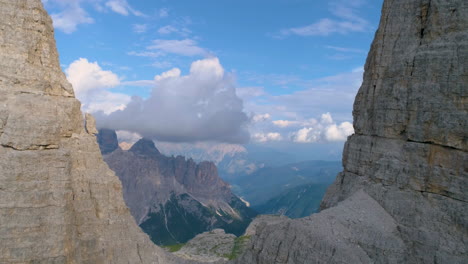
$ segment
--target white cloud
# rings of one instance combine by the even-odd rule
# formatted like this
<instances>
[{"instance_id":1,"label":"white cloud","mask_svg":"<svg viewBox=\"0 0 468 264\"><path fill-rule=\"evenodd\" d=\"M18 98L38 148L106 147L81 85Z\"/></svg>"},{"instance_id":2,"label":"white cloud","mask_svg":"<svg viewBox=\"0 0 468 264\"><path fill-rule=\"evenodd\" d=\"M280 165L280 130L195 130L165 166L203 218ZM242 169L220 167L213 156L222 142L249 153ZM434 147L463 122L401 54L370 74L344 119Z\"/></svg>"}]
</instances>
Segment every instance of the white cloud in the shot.
<instances>
[{"instance_id":1,"label":"white cloud","mask_svg":"<svg viewBox=\"0 0 468 264\"><path fill-rule=\"evenodd\" d=\"M120 130L121 131L116 131L117 137L119 142L125 142L130 144L134 144L135 143L142 138L138 133L136 133Z\"/></svg>"},{"instance_id":2,"label":"white cloud","mask_svg":"<svg viewBox=\"0 0 468 264\"><path fill-rule=\"evenodd\" d=\"M147 31L148 27L148 25L146 24L134 24L133 26L133 30L134 32L139 34L144 33Z\"/></svg>"},{"instance_id":3,"label":"white cloud","mask_svg":"<svg viewBox=\"0 0 468 264\"><path fill-rule=\"evenodd\" d=\"M242 87L236 89L237 95L241 98L245 99L248 98L252 98L261 96L266 95L266 92L265 92L263 87Z\"/></svg>"},{"instance_id":4,"label":"white cloud","mask_svg":"<svg viewBox=\"0 0 468 264\"><path fill-rule=\"evenodd\" d=\"M172 67L173 64L171 62L167 61L156 61L151 64L151 66L152 66L156 68L167 68Z\"/></svg>"},{"instance_id":5,"label":"white cloud","mask_svg":"<svg viewBox=\"0 0 468 264\"><path fill-rule=\"evenodd\" d=\"M252 117L252 122L256 123L263 122L264 122L270 119L271 117L271 115L267 113L263 114L257 114L253 116Z\"/></svg>"},{"instance_id":6,"label":"white cloud","mask_svg":"<svg viewBox=\"0 0 468 264\"><path fill-rule=\"evenodd\" d=\"M288 28L280 31L280 33L273 36L281 38L289 35L308 36L327 36L333 34L346 34L352 32L364 32L369 30L369 22L361 17L357 14L357 9L363 5L364 1L346 1L342 0L338 1L334 1L330 3L330 12L338 18L323 18L314 23L305 26Z\"/></svg>"},{"instance_id":7,"label":"white cloud","mask_svg":"<svg viewBox=\"0 0 468 264\"><path fill-rule=\"evenodd\" d=\"M80 24L90 24L94 23L94 20L83 7L83 2L93 6L95 10L103 12L107 9L122 15L127 16L131 14L136 16L145 17L143 13L131 7L126 0L110 0L106 1L104 6L100 3L105 0L99 0L95 1L89 0L42 0L43 3L47 5L53 5L61 9L61 11L56 13L52 13L51 16L55 28L68 34L75 32ZM142 26L141 28L134 27L135 32L144 33Z\"/></svg>"},{"instance_id":8,"label":"white cloud","mask_svg":"<svg viewBox=\"0 0 468 264\"><path fill-rule=\"evenodd\" d=\"M181 73L180 69L176 68L174 68L170 70L165 72L160 75L156 75L154 79L155 79L156 82L162 81L162 80L170 78L175 78L180 77Z\"/></svg>"},{"instance_id":9,"label":"white cloud","mask_svg":"<svg viewBox=\"0 0 468 264\"><path fill-rule=\"evenodd\" d=\"M287 36L288 35L311 36L327 36L336 33L345 34L351 32L364 32L367 28L368 25L362 21L339 21L331 19L325 18L313 24L301 27L286 29L281 31L281 35Z\"/></svg>"},{"instance_id":10,"label":"white cloud","mask_svg":"<svg viewBox=\"0 0 468 264\"><path fill-rule=\"evenodd\" d=\"M167 8L163 8L159 10L158 14L160 18L165 18L169 16L169 9Z\"/></svg>"},{"instance_id":11,"label":"white cloud","mask_svg":"<svg viewBox=\"0 0 468 264\"><path fill-rule=\"evenodd\" d=\"M300 124L300 122L291 120L275 120L271 122L276 126L281 127L279 128L284 128L292 126L296 126L296 125Z\"/></svg>"},{"instance_id":12,"label":"white cloud","mask_svg":"<svg viewBox=\"0 0 468 264\"><path fill-rule=\"evenodd\" d=\"M338 126L334 124L328 127L326 131L325 136L328 141L345 141L349 135L353 134L354 130L353 125L349 122L343 122Z\"/></svg>"},{"instance_id":13,"label":"white cloud","mask_svg":"<svg viewBox=\"0 0 468 264\"><path fill-rule=\"evenodd\" d=\"M60 4L63 8L62 12L56 13L52 13L51 16L55 28L64 32L68 34L72 33L77 30L78 25L83 24L90 24L94 23L94 19L80 6L80 1L76 0L74 1L64 2L60 2ZM54 2L59 0L50 1L50 2ZM48 1L45 3L50 3Z\"/></svg>"},{"instance_id":14,"label":"white cloud","mask_svg":"<svg viewBox=\"0 0 468 264\"><path fill-rule=\"evenodd\" d=\"M178 30L178 29L170 25L165 25L167 26L164 26L158 29L158 33L163 34L169 34L175 32L179 31Z\"/></svg>"},{"instance_id":15,"label":"white cloud","mask_svg":"<svg viewBox=\"0 0 468 264\"><path fill-rule=\"evenodd\" d=\"M300 143L327 142L341 141L345 141L349 135L354 133L353 125L349 122L344 122L338 125L334 122L330 113L322 114L320 121L310 123L310 126L304 127L295 132L291 133L291 138L293 142Z\"/></svg>"},{"instance_id":16,"label":"white cloud","mask_svg":"<svg viewBox=\"0 0 468 264\"><path fill-rule=\"evenodd\" d=\"M127 16L130 14L132 14L136 16L144 17L145 15L141 12L132 8L128 3L126 0L110 0L105 3L105 6L112 10L113 11L121 15Z\"/></svg>"},{"instance_id":17,"label":"white cloud","mask_svg":"<svg viewBox=\"0 0 468 264\"><path fill-rule=\"evenodd\" d=\"M164 35L166 35L174 33L184 36L188 36L191 32L188 28L184 27L178 28L174 26L170 25L166 25L166 26L161 27L158 29L158 33Z\"/></svg>"},{"instance_id":18,"label":"white cloud","mask_svg":"<svg viewBox=\"0 0 468 264\"><path fill-rule=\"evenodd\" d=\"M333 122L333 121L332 117L330 113L324 113L326 114L322 114L321 119L321 123L327 125L332 124Z\"/></svg>"},{"instance_id":19,"label":"white cloud","mask_svg":"<svg viewBox=\"0 0 468 264\"><path fill-rule=\"evenodd\" d=\"M189 75L181 75L181 71L176 68L158 75L154 79L155 85L150 97L145 99L134 97L124 110L114 112L109 115L96 115L99 125L103 127L134 132L146 137L162 141L179 142L216 141L230 143L246 143L249 139L249 134L246 129L249 119L243 111L243 102L236 94L233 77L226 73L216 57L192 62Z\"/></svg>"},{"instance_id":20,"label":"white cloud","mask_svg":"<svg viewBox=\"0 0 468 264\"><path fill-rule=\"evenodd\" d=\"M341 52L350 53L361 53L365 54L367 52L364 50L360 49L350 48L334 46L327 45L326 48L329 49Z\"/></svg>"},{"instance_id":21,"label":"white cloud","mask_svg":"<svg viewBox=\"0 0 468 264\"><path fill-rule=\"evenodd\" d=\"M139 52L133 51L131 51L127 53L128 55L142 57L149 57L153 58L160 57L165 55L165 53L158 51L154 52L148 51Z\"/></svg>"},{"instance_id":22,"label":"white cloud","mask_svg":"<svg viewBox=\"0 0 468 264\"><path fill-rule=\"evenodd\" d=\"M101 111L108 113L125 108L125 106L130 100L130 96L123 94L110 92L109 89L113 88L121 84L118 76L112 72L103 70L98 64L97 62L89 62L87 59L81 58L68 65L70 66L65 70L68 80L73 86L76 96L82 103L82 110L88 112L94 112Z\"/></svg>"},{"instance_id":23,"label":"white cloud","mask_svg":"<svg viewBox=\"0 0 468 264\"><path fill-rule=\"evenodd\" d=\"M293 141L299 143L306 143L315 142L319 141L320 135L320 131L315 130L312 128L303 128L293 134Z\"/></svg>"},{"instance_id":24,"label":"white cloud","mask_svg":"<svg viewBox=\"0 0 468 264\"><path fill-rule=\"evenodd\" d=\"M191 39L177 40L168 40L158 39L153 41L153 45L149 46L148 49L161 51L163 52L186 56L195 56L200 55L205 56L210 55L208 51L198 46L197 42Z\"/></svg>"},{"instance_id":25,"label":"white cloud","mask_svg":"<svg viewBox=\"0 0 468 264\"><path fill-rule=\"evenodd\" d=\"M252 140L258 142L263 143L273 141L281 141L283 138L280 133L272 132L268 133L256 133L252 135Z\"/></svg>"}]
</instances>

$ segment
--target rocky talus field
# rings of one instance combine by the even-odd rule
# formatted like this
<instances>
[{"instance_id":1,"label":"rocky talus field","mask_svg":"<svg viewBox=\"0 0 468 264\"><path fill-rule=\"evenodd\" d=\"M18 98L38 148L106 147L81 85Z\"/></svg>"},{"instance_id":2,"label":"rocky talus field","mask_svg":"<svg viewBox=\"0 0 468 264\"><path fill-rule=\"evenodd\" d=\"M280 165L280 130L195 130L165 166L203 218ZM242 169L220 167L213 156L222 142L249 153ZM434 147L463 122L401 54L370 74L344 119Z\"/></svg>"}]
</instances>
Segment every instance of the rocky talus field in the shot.
<instances>
[{"instance_id":1,"label":"rocky talus field","mask_svg":"<svg viewBox=\"0 0 468 264\"><path fill-rule=\"evenodd\" d=\"M343 159L344 170L328 190L321 204L321 212L295 221L284 217L258 217L247 230L245 248L232 262L240 264L311 263L468 263L468 257L468 77L468 2L464 0L384 0L381 21L365 66L364 82L357 95L353 111L355 133L346 143ZM154 245L137 225L124 203L120 181L104 162L97 143L93 117L87 114L85 119L80 110L80 104L60 68L51 19L45 11L40 0L0 0L0 263L201 263L178 257ZM194 250L189 247L179 253L189 257Z\"/></svg>"}]
</instances>

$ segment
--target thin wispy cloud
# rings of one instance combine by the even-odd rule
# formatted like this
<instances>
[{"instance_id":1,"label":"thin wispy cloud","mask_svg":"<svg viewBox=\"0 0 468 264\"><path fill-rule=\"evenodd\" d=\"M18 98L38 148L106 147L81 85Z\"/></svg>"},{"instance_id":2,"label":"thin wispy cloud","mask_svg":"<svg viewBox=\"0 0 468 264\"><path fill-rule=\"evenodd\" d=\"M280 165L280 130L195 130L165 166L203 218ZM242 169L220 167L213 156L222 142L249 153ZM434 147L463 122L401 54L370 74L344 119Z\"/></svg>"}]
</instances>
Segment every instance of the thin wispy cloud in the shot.
<instances>
[{"instance_id":1,"label":"thin wispy cloud","mask_svg":"<svg viewBox=\"0 0 468 264\"><path fill-rule=\"evenodd\" d=\"M325 46L325 48L340 52L349 53L359 53L364 54L368 52L362 49L349 48L343 47L331 46L327 45L329 46Z\"/></svg>"},{"instance_id":2,"label":"thin wispy cloud","mask_svg":"<svg viewBox=\"0 0 468 264\"><path fill-rule=\"evenodd\" d=\"M188 28L184 27L179 28L175 26L170 25L166 25L166 26L161 27L158 29L158 33L162 35L177 34L183 36L187 36L192 33L191 32Z\"/></svg>"},{"instance_id":3,"label":"thin wispy cloud","mask_svg":"<svg viewBox=\"0 0 468 264\"><path fill-rule=\"evenodd\" d=\"M152 45L148 46L147 49L150 50L161 51L161 52L173 54L185 56L208 56L210 53L205 49L199 46L196 40L191 39L175 40L158 39L153 41Z\"/></svg>"},{"instance_id":4,"label":"thin wispy cloud","mask_svg":"<svg viewBox=\"0 0 468 264\"><path fill-rule=\"evenodd\" d=\"M303 26L293 27L281 30L279 33L272 35L276 38L283 38L291 35L304 36L328 36L334 34L347 34L353 32L366 32L369 28L369 22L358 15L358 8L362 6L365 1L355 0L357 1L345 1L341 0L339 1L334 1L330 3L330 12L336 17L330 18L323 18L311 24Z\"/></svg>"},{"instance_id":5,"label":"thin wispy cloud","mask_svg":"<svg viewBox=\"0 0 468 264\"><path fill-rule=\"evenodd\" d=\"M63 32L69 34L74 33L77 29L78 25L85 24L90 24L94 23L94 19L82 8L81 4L81 0L66 1L50 0L45 2L45 4L54 4L60 6L62 9L62 11L57 13L52 13L51 16L53 21L54 27Z\"/></svg>"},{"instance_id":6,"label":"thin wispy cloud","mask_svg":"<svg viewBox=\"0 0 468 264\"><path fill-rule=\"evenodd\" d=\"M132 27L134 32L139 34L146 33L148 29L148 25L146 24L133 24L133 26Z\"/></svg>"},{"instance_id":7,"label":"thin wispy cloud","mask_svg":"<svg viewBox=\"0 0 468 264\"><path fill-rule=\"evenodd\" d=\"M130 6L126 0L110 0L105 3L105 6L116 13L126 16L130 15L130 14L141 17L145 17L146 15Z\"/></svg>"},{"instance_id":8,"label":"thin wispy cloud","mask_svg":"<svg viewBox=\"0 0 468 264\"><path fill-rule=\"evenodd\" d=\"M169 16L169 9L167 8L161 8L158 12L159 17L161 18L165 18Z\"/></svg>"},{"instance_id":9,"label":"thin wispy cloud","mask_svg":"<svg viewBox=\"0 0 468 264\"><path fill-rule=\"evenodd\" d=\"M164 52L156 51L157 52L147 51L138 52L136 51L131 51L127 53L127 55L141 57L147 57L154 58L164 56L165 54Z\"/></svg>"},{"instance_id":10,"label":"thin wispy cloud","mask_svg":"<svg viewBox=\"0 0 468 264\"><path fill-rule=\"evenodd\" d=\"M100 12L111 11L126 16L132 15L140 17L146 17L146 15L135 9L125 0L98 0L94 1L90 0L70 0L66 1L60 0L42 0L45 5L50 5L56 7L62 11L59 12L51 13L51 17L55 28L65 33L70 34L76 31L79 25L86 24L93 24L95 21L93 17L89 14L84 7L86 5ZM141 33L145 32L141 24L140 27L134 27L135 32L140 31Z\"/></svg>"}]
</instances>

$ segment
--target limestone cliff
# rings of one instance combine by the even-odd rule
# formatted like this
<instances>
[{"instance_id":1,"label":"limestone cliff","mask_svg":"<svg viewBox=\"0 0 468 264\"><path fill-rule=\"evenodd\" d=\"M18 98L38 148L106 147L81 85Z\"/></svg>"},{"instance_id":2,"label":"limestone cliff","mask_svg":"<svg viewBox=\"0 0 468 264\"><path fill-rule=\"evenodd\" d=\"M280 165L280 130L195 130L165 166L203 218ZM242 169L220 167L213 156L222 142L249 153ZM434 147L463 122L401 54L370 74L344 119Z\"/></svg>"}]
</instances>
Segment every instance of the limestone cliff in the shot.
<instances>
[{"instance_id":1,"label":"limestone cliff","mask_svg":"<svg viewBox=\"0 0 468 264\"><path fill-rule=\"evenodd\" d=\"M61 71L53 33L52 21L44 10L40 0L0 0L0 263L183 263L152 244L148 237L142 233L134 221L123 201L121 183L103 161L96 141L92 118L87 115L86 130L79 101L74 98L73 90Z\"/></svg>"},{"instance_id":2,"label":"limestone cliff","mask_svg":"<svg viewBox=\"0 0 468 264\"><path fill-rule=\"evenodd\" d=\"M460 263L468 263L468 83L468 2L464 0L385 0L380 25L366 63L363 83L356 98L353 111L355 134L348 139L343 156L344 170L329 189L322 203L322 212L303 219L258 223L248 251L236 263Z\"/></svg>"}]
</instances>

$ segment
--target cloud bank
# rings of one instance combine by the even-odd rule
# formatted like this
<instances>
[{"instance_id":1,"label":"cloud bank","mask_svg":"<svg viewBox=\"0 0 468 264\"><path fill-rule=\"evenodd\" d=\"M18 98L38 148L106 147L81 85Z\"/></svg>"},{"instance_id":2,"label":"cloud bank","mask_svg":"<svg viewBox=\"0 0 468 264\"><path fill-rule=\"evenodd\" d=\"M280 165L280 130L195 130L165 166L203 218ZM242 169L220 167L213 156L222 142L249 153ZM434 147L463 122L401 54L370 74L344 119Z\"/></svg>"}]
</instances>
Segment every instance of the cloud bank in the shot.
<instances>
[{"instance_id":1,"label":"cloud bank","mask_svg":"<svg viewBox=\"0 0 468 264\"><path fill-rule=\"evenodd\" d=\"M65 71L68 80L73 86L76 97L82 102L82 110L86 112L93 112L102 111L107 114L120 109L124 109L127 103L130 102L130 96L123 94L111 92L111 90L121 84L120 78L115 73L108 71L102 69L97 62L90 62L84 58L80 58L69 65L69 66Z\"/></svg>"},{"instance_id":2,"label":"cloud bank","mask_svg":"<svg viewBox=\"0 0 468 264\"><path fill-rule=\"evenodd\" d=\"M337 124L334 122L330 113L327 113L322 115L319 121L312 119L308 121L307 125L297 131L292 133L291 136L292 141L299 143L329 142L341 141L345 141L349 135L354 133L353 125L349 122L342 122L341 124Z\"/></svg>"},{"instance_id":3,"label":"cloud bank","mask_svg":"<svg viewBox=\"0 0 468 264\"><path fill-rule=\"evenodd\" d=\"M209 58L193 62L188 75L182 76L180 70L175 68L160 75L155 76L154 81L156 85L153 89L151 96L147 99L133 96L125 109L114 112L109 115L101 113L96 114L98 126L118 130L122 130L134 132L146 137L161 141L174 142L185 142L214 141L230 143L247 143L250 137L247 128L249 118L243 111L243 102L236 94L233 78L225 72L217 58Z\"/></svg>"}]
</instances>

